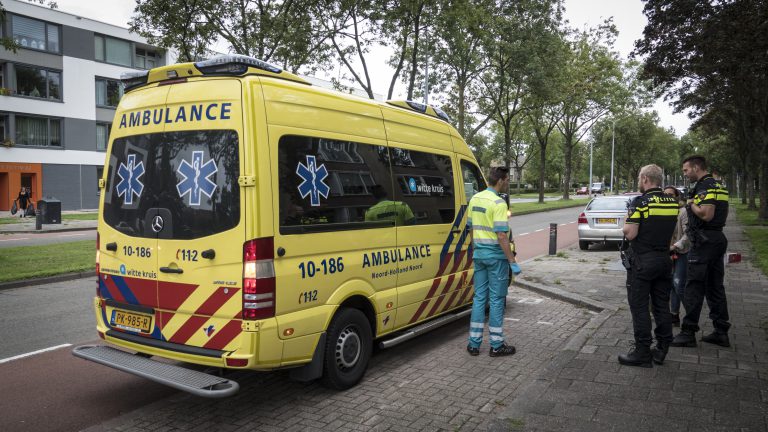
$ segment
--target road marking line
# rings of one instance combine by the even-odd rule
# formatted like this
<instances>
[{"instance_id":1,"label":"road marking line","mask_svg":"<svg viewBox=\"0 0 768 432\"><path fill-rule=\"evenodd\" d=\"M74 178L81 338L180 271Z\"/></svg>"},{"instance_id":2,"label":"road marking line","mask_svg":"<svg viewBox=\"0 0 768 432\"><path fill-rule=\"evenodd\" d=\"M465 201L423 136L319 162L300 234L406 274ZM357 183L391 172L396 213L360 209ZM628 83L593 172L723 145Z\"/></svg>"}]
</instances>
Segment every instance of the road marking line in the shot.
<instances>
[{"instance_id":1,"label":"road marking line","mask_svg":"<svg viewBox=\"0 0 768 432\"><path fill-rule=\"evenodd\" d=\"M540 232L545 230L543 229L539 229L537 230L533 231L535 232Z\"/></svg>"},{"instance_id":2,"label":"road marking line","mask_svg":"<svg viewBox=\"0 0 768 432\"><path fill-rule=\"evenodd\" d=\"M560 224L559 226L565 226L568 224L566 223L562 223L564 224Z\"/></svg>"},{"instance_id":3,"label":"road marking line","mask_svg":"<svg viewBox=\"0 0 768 432\"><path fill-rule=\"evenodd\" d=\"M549 322L541 321L537 321L538 324L551 325L553 325L553 323Z\"/></svg>"},{"instance_id":4,"label":"road marking line","mask_svg":"<svg viewBox=\"0 0 768 432\"><path fill-rule=\"evenodd\" d=\"M0 242L12 241L25 240L30 239L28 238L17 238L13 239L10 239L0 240Z\"/></svg>"},{"instance_id":5,"label":"road marking line","mask_svg":"<svg viewBox=\"0 0 768 432\"><path fill-rule=\"evenodd\" d=\"M520 321L520 319L510 318L505 318L505 320L510 321Z\"/></svg>"},{"instance_id":6,"label":"road marking line","mask_svg":"<svg viewBox=\"0 0 768 432\"><path fill-rule=\"evenodd\" d=\"M60 237L79 236L83 236L88 234L81 233L79 234L68 234L60 235Z\"/></svg>"},{"instance_id":7,"label":"road marking line","mask_svg":"<svg viewBox=\"0 0 768 432\"><path fill-rule=\"evenodd\" d=\"M575 221L574 222L570 222L567 224L573 224L577 222Z\"/></svg>"},{"instance_id":8,"label":"road marking line","mask_svg":"<svg viewBox=\"0 0 768 432\"><path fill-rule=\"evenodd\" d=\"M530 234L527 232L525 233L520 234L517 236L522 236Z\"/></svg>"},{"instance_id":9,"label":"road marking line","mask_svg":"<svg viewBox=\"0 0 768 432\"><path fill-rule=\"evenodd\" d=\"M64 344L35 351L3 359L0 359L0 364L27 357L39 354L46 352L55 350L68 347L73 345L68 343Z\"/></svg>"}]
</instances>

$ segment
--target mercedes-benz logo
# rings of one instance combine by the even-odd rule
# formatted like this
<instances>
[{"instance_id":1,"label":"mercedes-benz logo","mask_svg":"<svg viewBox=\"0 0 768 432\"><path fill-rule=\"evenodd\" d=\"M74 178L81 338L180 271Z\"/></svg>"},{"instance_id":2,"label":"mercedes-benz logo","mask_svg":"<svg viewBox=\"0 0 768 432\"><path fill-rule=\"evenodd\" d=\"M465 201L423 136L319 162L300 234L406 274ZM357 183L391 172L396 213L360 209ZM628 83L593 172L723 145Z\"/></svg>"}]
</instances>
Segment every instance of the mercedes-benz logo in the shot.
<instances>
[{"instance_id":1,"label":"mercedes-benz logo","mask_svg":"<svg viewBox=\"0 0 768 432\"><path fill-rule=\"evenodd\" d=\"M153 218L152 223L152 225L151 225L154 232L158 233L162 230L164 226L164 222L163 218L159 215L157 215Z\"/></svg>"}]
</instances>

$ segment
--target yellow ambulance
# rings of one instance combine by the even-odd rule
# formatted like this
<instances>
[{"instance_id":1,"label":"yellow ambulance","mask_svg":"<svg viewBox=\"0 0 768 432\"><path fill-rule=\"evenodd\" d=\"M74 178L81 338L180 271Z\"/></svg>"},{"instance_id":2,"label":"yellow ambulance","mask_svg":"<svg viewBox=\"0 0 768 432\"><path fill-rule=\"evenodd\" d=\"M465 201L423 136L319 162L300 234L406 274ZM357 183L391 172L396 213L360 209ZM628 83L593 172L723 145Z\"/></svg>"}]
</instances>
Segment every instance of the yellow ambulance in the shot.
<instances>
[{"instance_id":1,"label":"yellow ambulance","mask_svg":"<svg viewBox=\"0 0 768 432\"><path fill-rule=\"evenodd\" d=\"M204 373L205 367L260 370L291 368L291 377L306 381L320 378L331 388L347 389L363 378L375 342L385 348L467 314L472 297L471 239L466 224L466 204L473 194L487 187L471 151L440 109L409 101L376 102L313 86L301 78L262 61L245 56L229 55L195 63L176 64L123 76L126 91L116 112L102 178L96 255L98 284L93 302L98 334L108 344L76 347L73 354L202 396L223 397L238 391L238 383L219 375ZM200 368L181 367L184 363L204 366Z\"/></svg>"}]
</instances>

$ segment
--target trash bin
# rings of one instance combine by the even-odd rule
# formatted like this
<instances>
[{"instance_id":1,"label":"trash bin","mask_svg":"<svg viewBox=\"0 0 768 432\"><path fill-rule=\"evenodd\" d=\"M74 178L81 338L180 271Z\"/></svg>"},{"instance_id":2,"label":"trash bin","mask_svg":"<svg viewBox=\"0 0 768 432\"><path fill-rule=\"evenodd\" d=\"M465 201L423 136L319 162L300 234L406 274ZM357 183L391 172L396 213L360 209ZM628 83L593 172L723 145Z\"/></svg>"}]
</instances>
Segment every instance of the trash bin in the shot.
<instances>
[{"instance_id":1,"label":"trash bin","mask_svg":"<svg viewBox=\"0 0 768 432\"><path fill-rule=\"evenodd\" d=\"M61 224L61 201L51 197L47 197L37 201L37 210L41 215L42 224Z\"/></svg>"}]
</instances>

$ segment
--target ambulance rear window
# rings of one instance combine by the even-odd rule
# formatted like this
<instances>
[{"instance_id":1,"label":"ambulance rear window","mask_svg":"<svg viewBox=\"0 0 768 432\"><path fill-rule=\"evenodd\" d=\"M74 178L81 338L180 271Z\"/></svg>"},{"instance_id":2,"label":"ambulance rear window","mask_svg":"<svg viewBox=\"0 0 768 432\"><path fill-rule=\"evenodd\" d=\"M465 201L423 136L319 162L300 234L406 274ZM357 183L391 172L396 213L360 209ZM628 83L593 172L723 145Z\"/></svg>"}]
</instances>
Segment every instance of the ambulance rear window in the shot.
<instances>
[{"instance_id":1,"label":"ambulance rear window","mask_svg":"<svg viewBox=\"0 0 768 432\"><path fill-rule=\"evenodd\" d=\"M231 130L201 130L137 135L115 139L110 156L103 214L106 223L124 234L135 237L170 239L194 239L226 231L238 225L240 217L238 132Z\"/></svg>"}]
</instances>

